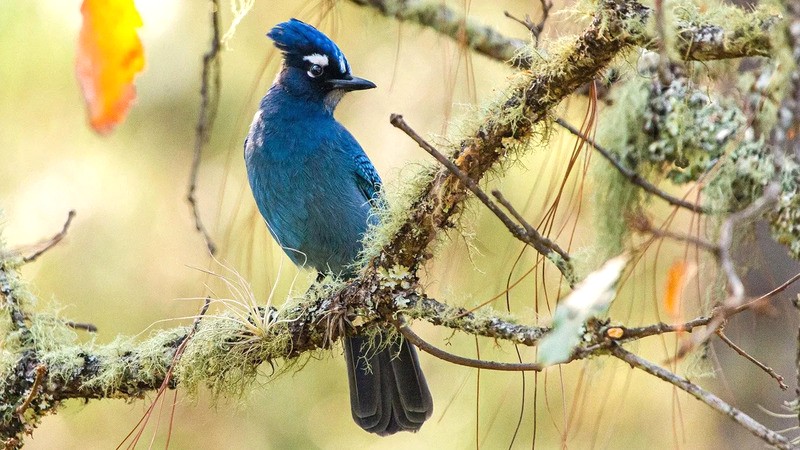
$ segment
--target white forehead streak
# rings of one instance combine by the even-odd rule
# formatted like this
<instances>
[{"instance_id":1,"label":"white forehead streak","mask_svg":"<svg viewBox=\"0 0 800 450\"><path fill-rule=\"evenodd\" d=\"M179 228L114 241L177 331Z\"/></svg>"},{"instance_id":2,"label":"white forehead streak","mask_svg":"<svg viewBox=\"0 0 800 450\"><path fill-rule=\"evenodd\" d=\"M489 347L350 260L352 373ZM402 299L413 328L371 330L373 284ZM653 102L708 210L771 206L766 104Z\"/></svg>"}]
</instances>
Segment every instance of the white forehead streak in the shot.
<instances>
[{"instance_id":1,"label":"white forehead streak","mask_svg":"<svg viewBox=\"0 0 800 450\"><path fill-rule=\"evenodd\" d=\"M303 57L303 60L318 65L322 67L327 67L329 63L328 56L321 54L315 53L310 55Z\"/></svg>"},{"instance_id":2,"label":"white forehead streak","mask_svg":"<svg viewBox=\"0 0 800 450\"><path fill-rule=\"evenodd\" d=\"M346 63L344 58L343 54L340 54L339 57L339 62L341 73L347 73Z\"/></svg>"}]
</instances>

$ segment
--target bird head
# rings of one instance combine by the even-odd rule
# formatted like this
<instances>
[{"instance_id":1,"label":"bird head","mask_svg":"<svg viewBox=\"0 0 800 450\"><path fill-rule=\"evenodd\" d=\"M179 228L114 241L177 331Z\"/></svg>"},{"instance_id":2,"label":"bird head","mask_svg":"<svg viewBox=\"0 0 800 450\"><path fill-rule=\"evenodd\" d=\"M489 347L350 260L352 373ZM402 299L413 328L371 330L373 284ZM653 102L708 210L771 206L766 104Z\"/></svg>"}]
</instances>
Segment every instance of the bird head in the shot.
<instances>
[{"instance_id":1,"label":"bird head","mask_svg":"<svg viewBox=\"0 0 800 450\"><path fill-rule=\"evenodd\" d=\"M338 46L324 34L312 26L294 18L277 25L266 34L273 40L277 48L283 53L284 64L277 82L285 86L290 93L324 102L325 106L332 111L345 92L375 88L375 84L367 80L352 76L349 64Z\"/></svg>"}]
</instances>

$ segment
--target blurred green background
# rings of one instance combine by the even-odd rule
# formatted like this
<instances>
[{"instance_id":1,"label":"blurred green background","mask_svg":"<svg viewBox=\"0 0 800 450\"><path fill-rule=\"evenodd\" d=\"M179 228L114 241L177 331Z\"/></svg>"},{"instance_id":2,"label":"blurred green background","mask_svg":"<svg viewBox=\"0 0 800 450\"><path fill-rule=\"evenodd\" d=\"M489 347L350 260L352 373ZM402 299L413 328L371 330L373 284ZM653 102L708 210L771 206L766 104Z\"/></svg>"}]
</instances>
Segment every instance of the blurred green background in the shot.
<instances>
[{"instance_id":1,"label":"blurred green background","mask_svg":"<svg viewBox=\"0 0 800 450\"><path fill-rule=\"evenodd\" d=\"M99 326L97 342L110 342L117 334L134 335L150 327L171 327L197 312L209 288L218 296L229 295L200 268L230 275L233 269L249 280L258 299L265 301L274 282L277 302L289 292L296 271L270 239L254 207L243 168L241 144L259 100L274 77L278 59L264 32L290 16L316 23L339 43L356 74L374 81L380 88L347 96L336 115L359 140L392 190L398 188L408 167L428 157L388 122L389 113L401 113L423 136L457 134L459 119L503 88L512 71L495 61L470 55L451 40L411 24L399 24L343 0L320 22L321 12L331 4L300 1L261 2L244 18L222 57L223 88L217 121L201 167L198 194L201 212L221 250L219 262L212 261L193 225L185 197L199 102L200 62L209 40L207 1L136 0L145 25L141 31L148 67L137 80L138 99L126 122L107 138L89 130L74 72L75 45L80 24L80 0L5 0L0 5L0 203L4 239L12 246L34 243L58 231L71 208L78 214L66 240L24 271L45 310L59 304L65 316ZM513 448L531 448L535 429L538 448L722 448L758 446L757 441L696 401L649 376L604 357L526 375L524 397L521 374L480 372L420 355L437 405L433 417L419 433L380 438L363 432L350 419L346 376L340 347L300 369L272 380L269 367L245 399L189 399L179 389L170 446L181 449L257 448L509 448L525 402ZM449 234L424 276L430 296L456 304L475 306L503 290L521 247L493 216L474 203L464 215L465 232ZM28 448L114 448L123 440L150 404L148 400L130 403L114 400L71 403L44 422L28 442ZM685 364L695 378L717 372L698 381L776 429L791 426L795 421L771 417L756 406L778 412L782 401L792 399L771 380L725 348L712 347L706 362ZM517 163L505 179L491 181L536 224L542 218L567 167L574 140L560 131ZM644 258L614 307L613 318L640 325L665 317L658 312L664 274L671 263L684 256L684 247L664 245ZM728 334L784 375L793 375L794 314L782 303L774 316L740 317ZM583 256L592 254L592 204L579 196L580 173L569 180L554 228L560 242L576 251ZM546 323L559 292L556 274L549 267L544 278L538 269L511 292L511 307L525 323ZM525 38L527 30L503 16L503 11L539 16L539 1L448 2L509 35ZM476 339L418 323L414 327L429 341L463 355L476 356ZM155 415L140 444L165 445L171 392L164 411ZM675 340L655 338L632 348L660 363L674 352ZM517 357L512 346L483 339L477 343L481 357L512 361ZM550 37L566 36L580 28L570 16L557 16L547 25ZM584 98L572 98L558 110L579 124L588 104ZM535 261L528 251L513 270L513 281L531 269ZM302 271L293 288L301 293L314 275ZM229 2L222 0L223 28L231 22ZM655 216L665 218L670 210L654 204ZM603 187L586 179L584 194ZM679 215L675 226L689 227L689 218ZM775 272L762 276L779 282L787 277ZM534 351L523 348L523 357L531 361ZM504 297L492 305L504 310Z\"/></svg>"}]
</instances>

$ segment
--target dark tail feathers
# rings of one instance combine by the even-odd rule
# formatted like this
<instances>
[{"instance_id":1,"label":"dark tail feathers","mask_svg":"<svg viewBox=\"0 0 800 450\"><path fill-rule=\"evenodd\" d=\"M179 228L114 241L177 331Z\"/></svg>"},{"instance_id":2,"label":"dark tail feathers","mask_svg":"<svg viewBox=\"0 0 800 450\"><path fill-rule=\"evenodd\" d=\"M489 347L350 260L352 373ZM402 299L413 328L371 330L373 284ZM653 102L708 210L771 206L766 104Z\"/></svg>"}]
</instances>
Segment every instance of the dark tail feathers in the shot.
<instances>
[{"instance_id":1,"label":"dark tail feathers","mask_svg":"<svg viewBox=\"0 0 800 450\"><path fill-rule=\"evenodd\" d=\"M349 382L352 414L356 423L366 431L383 436L390 435L400 431L416 432L431 415L433 410L432 398L424 376L421 370L416 352L412 345L405 340L397 340L379 352L369 349L368 339L361 336L346 337L344 342Z\"/></svg>"}]
</instances>

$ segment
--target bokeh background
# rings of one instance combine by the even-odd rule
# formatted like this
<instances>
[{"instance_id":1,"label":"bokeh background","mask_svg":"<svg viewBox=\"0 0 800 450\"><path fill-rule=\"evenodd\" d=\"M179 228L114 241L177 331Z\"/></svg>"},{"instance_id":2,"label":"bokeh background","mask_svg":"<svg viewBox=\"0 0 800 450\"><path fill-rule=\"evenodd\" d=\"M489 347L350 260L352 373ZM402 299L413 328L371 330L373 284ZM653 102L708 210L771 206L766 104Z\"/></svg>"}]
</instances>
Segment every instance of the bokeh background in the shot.
<instances>
[{"instance_id":1,"label":"bokeh background","mask_svg":"<svg viewBox=\"0 0 800 450\"><path fill-rule=\"evenodd\" d=\"M201 58L209 43L208 1L137 0L148 66L137 82L138 99L126 122L105 138L90 131L74 71L80 0L0 1L0 202L3 237L10 246L34 243L58 231L71 208L78 212L66 241L24 270L44 309L59 307L67 317L98 325L97 343L188 322L210 290L221 298L228 295L203 269L225 274L242 273L262 302L276 284L275 301L306 288L314 274L298 272L272 243L252 203L241 158L241 146L252 116L278 65L275 52L264 34L273 25L294 16L317 24L341 46L356 74L376 82L379 89L348 95L336 115L357 137L392 190L402 188L404 174L428 157L387 121L390 113L401 113L421 134L446 136L458 133L460 120L498 92L513 72L497 62L471 55L449 39L411 24L402 25L347 2L326 3L298 1L258 2L243 20L223 52L221 101L217 121L201 167L198 196L203 217L221 249L219 261L212 261L193 225L185 197L198 111ZM345 371L340 347L297 370L272 379L269 368L243 399L189 398L179 389L170 446L177 449L316 448L530 448L534 441L539 448L745 448L759 446L758 441L700 403L649 376L604 357L524 376L517 373L493 373L454 366L424 354L420 356L437 404L434 415L419 433L380 438L362 432L350 419ZM494 217L473 204L464 216L465 230L448 236L424 275L430 295L457 305L474 306L504 291L508 276L514 281L535 265L530 251L514 264L522 248ZM28 442L29 449L115 448L136 425L152 399L130 403L114 400L70 403L44 422ZM792 395L726 348L713 345L704 356L682 363L677 369L777 430L794 425L794 420L772 416ZM540 144L514 165L505 179L491 181L536 224L544 215L565 172L575 140L557 129L546 144ZM784 297L769 314L744 314L728 327L728 334L792 381L796 315ZM615 305L611 316L634 326L664 318L659 305L667 267L685 254L685 247L665 244L645 256ZM566 197L556 217L553 235L579 255L592 255L594 214L614 211L593 211L590 193L603 189L602 181L576 173L566 185ZM510 293L511 308L524 323L546 323L559 293L557 278L549 271L534 270ZM756 241L740 250L754 269L747 275L752 294L764 292L796 272L780 250ZM514 361L514 347L416 323L415 328L429 341L463 355ZM448 3L509 35L525 38L527 30L502 15L503 11L539 17L539 1L509 1ZM651 338L632 349L661 363L675 350L674 339ZM170 406L144 432L141 445L164 446ZM574 33L580 26L569 14L551 18L546 32L550 38ZM587 100L575 96L558 109L578 124L587 109ZM232 18L228 1L221 0L224 30ZM670 210L653 204L653 216L665 218ZM687 229L691 217L678 215L675 225ZM687 315L697 311L698 302L687 305ZM505 310L504 296L492 305ZM535 354L526 348L522 356L529 361Z\"/></svg>"}]
</instances>

